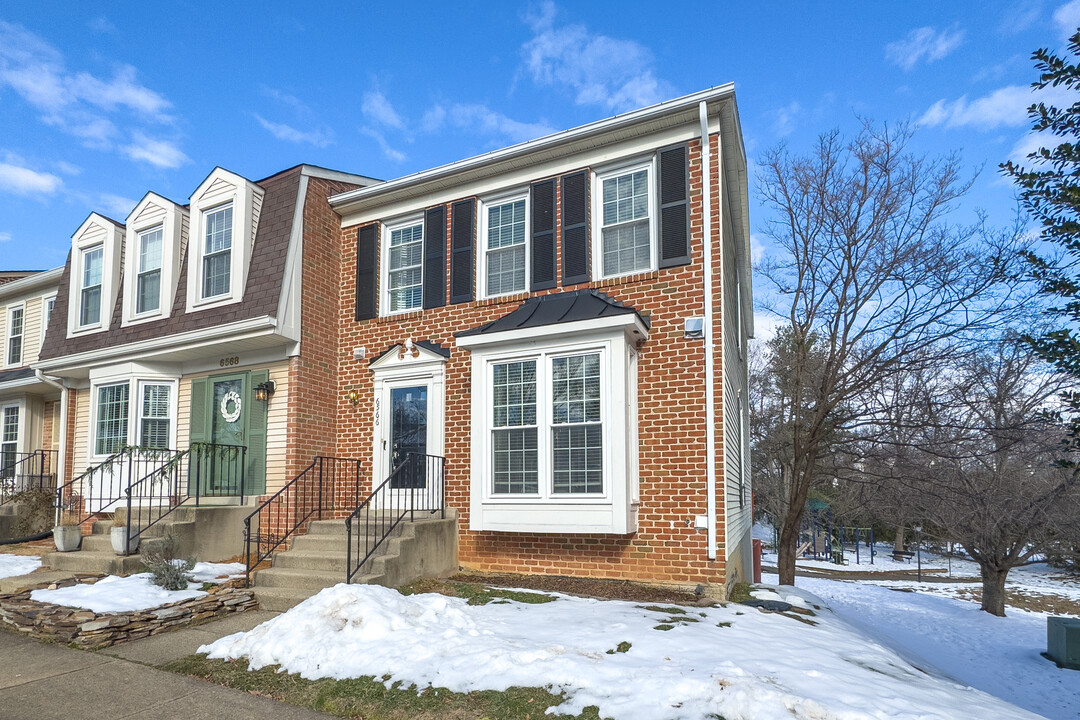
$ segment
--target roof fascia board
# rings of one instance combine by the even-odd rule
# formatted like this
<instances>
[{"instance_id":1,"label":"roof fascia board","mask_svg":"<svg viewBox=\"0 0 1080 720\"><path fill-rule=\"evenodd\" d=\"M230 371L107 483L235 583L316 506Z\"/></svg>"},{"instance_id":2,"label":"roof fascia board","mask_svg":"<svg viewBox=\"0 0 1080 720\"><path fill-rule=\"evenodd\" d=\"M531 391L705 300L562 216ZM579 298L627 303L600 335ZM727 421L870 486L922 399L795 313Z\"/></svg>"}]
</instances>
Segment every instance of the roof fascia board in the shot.
<instances>
[{"instance_id":1,"label":"roof fascia board","mask_svg":"<svg viewBox=\"0 0 1080 720\"><path fill-rule=\"evenodd\" d=\"M12 295L16 295L43 286L58 282L64 270L64 265L50 270L40 271L21 279L0 285L0 297L6 297Z\"/></svg>"}]
</instances>

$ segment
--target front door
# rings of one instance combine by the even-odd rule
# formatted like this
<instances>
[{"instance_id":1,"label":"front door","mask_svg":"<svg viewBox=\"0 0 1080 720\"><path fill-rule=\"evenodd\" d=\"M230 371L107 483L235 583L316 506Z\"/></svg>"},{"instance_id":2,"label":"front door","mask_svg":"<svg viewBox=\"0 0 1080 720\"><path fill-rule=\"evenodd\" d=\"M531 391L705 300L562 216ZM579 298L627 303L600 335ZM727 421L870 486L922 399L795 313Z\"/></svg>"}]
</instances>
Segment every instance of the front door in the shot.
<instances>
[{"instance_id":1,"label":"front door","mask_svg":"<svg viewBox=\"0 0 1080 720\"><path fill-rule=\"evenodd\" d=\"M265 451L268 402L254 399L253 387L267 378L267 371L252 371L213 376L192 380L191 403L189 492L193 494L198 490L200 497L233 497L260 494L265 491Z\"/></svg>"},{"instance_id":2,"label":"front door","mask_svg":"<svg viewBox=\"0 0 1080 720\"><path fill-rule=\"evenodd\" d=\"M242 475L241 453L233 448L246 447L245 416L251 409L246 402L245 376L211 377L211 403L210 442L216 446L227 446L213 449L203 461L209 472L203 483L203 493L208 495L227 496L240 494Z\"/></svg>"},{"instance_id":3,"label":"front door","mask_svg":"<svg viewBox=\"0 0 1080 720\"><path fill-rule=\"evenodd\" d=\"M412 503L415 508L426 508L430 503L428 496L428 464L426 459L429 452L429 402L430 388L427 382L401 381L386 383L380 404L387 409L385 423L380 427L385 434L382 439L381 478L390 477L391 497L388 501L392 507L404 507Z\"/></svg>"}]
</instances>

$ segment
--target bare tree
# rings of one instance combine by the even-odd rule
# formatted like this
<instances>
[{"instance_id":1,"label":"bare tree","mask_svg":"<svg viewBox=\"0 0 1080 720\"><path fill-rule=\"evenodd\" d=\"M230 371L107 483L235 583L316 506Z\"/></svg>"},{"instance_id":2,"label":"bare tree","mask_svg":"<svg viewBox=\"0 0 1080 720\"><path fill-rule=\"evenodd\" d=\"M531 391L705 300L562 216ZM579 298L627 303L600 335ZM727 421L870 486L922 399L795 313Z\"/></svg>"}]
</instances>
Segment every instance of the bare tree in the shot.
<instances>
[{"instance_id":1,"label":"bare tree","mask_svg":"<svg viewBox=\"0 0 1080 720\"><path fill-rule=\"evenodd\" d=\"M837 131L821 136L812 155L792 157L783 146L764 155L760 180L761 195L777 212L765 231L780 251L759 264L756 272L771 284L774 300L764 308L778 315L791 338L786 384L791 465L783 478L787 506L779 531L779 577L782 584L793 584L798 535L808 494L822 479L832 437L860 415L843 410L913 363L932 364L951 353L950 343L960 343L966 333L997 323L1009 294L1001 292L1003 282L1014 275L1022 240L1018 229L994 234L981 223L960 228L944 222L948 213L969 188L955 157L929 161L906 150L912 132L905 126L879 128L867 123L853 140L846 143Z\"/></svg>"},{"instance_id":2,"label":"bare tree","mask_svg":"<svg viewBox=\"0 0 1080 720\"><path fill-rule=\"evenodd\" d=\"M1054 420L1052 409L1075 381L1037 358L1016 332L1010 334L955 364L934 393L940 400L928 410L923 431L910 439L923 459L921 473L914 473L906 482L920 517L960 544L981 568L983 611L1004 616L1006 574L1012 569L1037 560L1051 547L1080 540L1080 482L1066 450L1067 424Z\"/></svg>"}]
</instances>

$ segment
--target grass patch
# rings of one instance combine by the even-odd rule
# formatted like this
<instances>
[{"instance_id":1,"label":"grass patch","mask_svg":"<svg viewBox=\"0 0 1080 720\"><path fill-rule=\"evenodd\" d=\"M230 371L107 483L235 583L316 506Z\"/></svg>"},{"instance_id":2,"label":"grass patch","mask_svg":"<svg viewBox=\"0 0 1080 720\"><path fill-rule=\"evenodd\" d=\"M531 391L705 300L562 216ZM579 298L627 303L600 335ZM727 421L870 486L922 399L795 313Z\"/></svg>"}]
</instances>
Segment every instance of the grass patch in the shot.
<instances>
[{"instance_id":1,"label":"grass patch","mask_svg":"<svg viewBox=\"0 0 1080 720\"><path fill-rule=\"evenodd\" d=\"M653 627L654 630L667 631L674 629L675 625L669 624L661 624Z\"/></svg>"},{"instance_id":2,"label":"grass patch","mask_svg":"<svg viewBox=\"0 0 1080 720\"><path fill-rule=\"evenodd\" d=\"M609 650L608 649L607 654L626 653L632 646L631 642L625 641L621 641L615 649Z\"/></svg>"},{"instance_id":3,"label":"grass patch","mask_svg":"<svg viewBox=\"0 0 1080 720\"><path fill-rule=\"evenodd\" d=\"M672 606L667 606L650 605L646 606L637 606L638 608L653 612L663 613L668 615L681 614L686 614L687 611L681 608Z\"/></svg>"},{"instance_id":4,"label":"grass patch","mask_svg":"<svg viewBox=\"0 0 1080 720\"><path fill-rule=\"evenodd\" d=\"M512 601L530 604L540 604L556 601L556 597L547 594L494 588L479 584L432 579L425 579L398 589L404 595L427 593L436 593L466 599L469 605L501 604Z\"/></svg>"},{"instance_id":5,"label":"grass patch","mask_svg":"<svg viewBox=\"0 0 1080 720\"><path fill-rule=\"evenodd\" d=\"M750 593L751 589L751 584L743 582L737 582L732 587L728 598L729 602L740 603L753 599Z\"/></svg>"},{"instance_id":6,"label":"grass patch","mask_svg":"<svg viewBox=\"0 0 1080 720\"><path fill-rule=\"evenodd\" d=\"M728 621L722 621L717 623L717 627L721 627L723 628L730 627L732 626L732 622Z\"/></svg>"},{"instance_id":7,"label":"grass patch","mask_svg":"<svg viewBox=\"0 0 1080 720\"><path fill-rule=\"evenodd\" d=\"M505 691L485 691L458 693L441 688L428 688L421 690L398 683L389 688L375 678L305 680L298 675L278 672L276 666L250 671L245 661L211 660L202 655L192 655L164 665L162 669L198 678L231 688L267 697L293 705L329 713L344 718L363 718L367 720L435 720L474 720L481 717L490 720L538 720L552 718L559 720L599 720L598 708L589 706L579 716L547 715L546 709L563 701L563 697L539 688L511 688Z\"/></svg>"}]
</instances>

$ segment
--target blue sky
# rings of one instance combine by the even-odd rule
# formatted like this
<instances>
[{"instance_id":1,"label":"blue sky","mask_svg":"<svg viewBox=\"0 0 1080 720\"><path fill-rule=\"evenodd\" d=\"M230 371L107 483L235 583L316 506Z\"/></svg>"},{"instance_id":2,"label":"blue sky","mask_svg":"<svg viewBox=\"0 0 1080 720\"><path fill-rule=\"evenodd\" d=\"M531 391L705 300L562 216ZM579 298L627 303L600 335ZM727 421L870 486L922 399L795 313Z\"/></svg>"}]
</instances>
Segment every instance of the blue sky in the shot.
<instances>
[{"instance_id":1,"label":"blue sky","mask_svg":"<svg viewBox=\"0 0 1080 720\"><path fill-rule=\"evenodd\" d=\"M92 210L121 220L149 189L182 202L217 164L256 180L302 161L386 180L726 82L735 82L749 160L781 141L803 152L823 130L856 131L860 119L918 122L917 149L931 154L959 151L968 169L981 173L959 216L985 208L994 222L1006 224L1014 207L1014 189L997 174L997 163L1026 152L1033 49L1065 47L1065 39L1080 23L1080 2L834 2L498 3L231 3L63 2L39 0L0 6L0 270L54 267L64 262L72 233ZM768 213L752 194L751 223L756 236Z\"/></svg>"}]
</instances>

